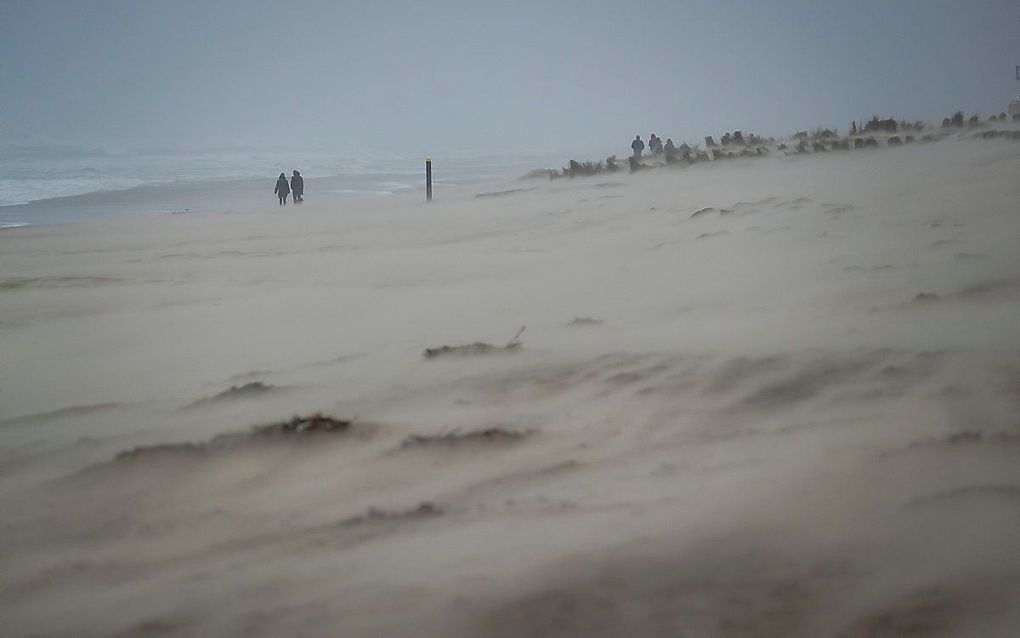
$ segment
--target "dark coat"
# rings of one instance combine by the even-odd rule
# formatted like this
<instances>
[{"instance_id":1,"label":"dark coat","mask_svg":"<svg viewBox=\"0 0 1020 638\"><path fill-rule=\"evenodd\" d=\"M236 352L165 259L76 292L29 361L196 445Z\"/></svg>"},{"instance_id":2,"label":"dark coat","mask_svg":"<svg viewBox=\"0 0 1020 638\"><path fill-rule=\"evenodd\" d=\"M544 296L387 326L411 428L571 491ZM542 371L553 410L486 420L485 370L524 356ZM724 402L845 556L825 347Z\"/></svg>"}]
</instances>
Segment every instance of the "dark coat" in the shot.
<instances>
[{"instance_id":1,"label":"dark coat","mask_svg":"<svg viewBox=\"0 0 1020 638\"><path fill-rule=\"evenodd\" d=\"M631 145L632 150L636 152L644 150L645 144L639 139L635 139Z\"/></svg>"},{"instance_id":2,"label":"dark coat","mask_svg":"<svg viewBox=\"0 0 1020 638\"><path fill-rule=\"evenodd\" d=\"M303 177L300 175L296 175L291 178L291 189L295 195L299 195L303 193Z\"/></svg>"},{"instance_id":3,"label":"dark coat","mask_svg":"<svg viewBox=\"0 0 1020 638\"><path fill-rule=\"evenodd\" d=\"M285 195L290 193L290 187L286 178L284 177L278 178L274 192L280 196Z\"/></svg>"}]
</instances>

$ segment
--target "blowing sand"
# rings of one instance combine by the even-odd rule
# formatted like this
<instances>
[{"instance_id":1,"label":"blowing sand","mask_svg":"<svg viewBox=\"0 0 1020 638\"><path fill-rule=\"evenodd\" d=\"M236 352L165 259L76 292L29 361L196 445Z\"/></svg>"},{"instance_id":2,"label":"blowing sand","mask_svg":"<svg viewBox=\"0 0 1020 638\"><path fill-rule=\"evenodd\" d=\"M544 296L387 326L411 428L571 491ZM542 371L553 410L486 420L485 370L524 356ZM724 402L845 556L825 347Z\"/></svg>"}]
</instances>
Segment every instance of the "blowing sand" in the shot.
<instances>
[{"instance_id":1,"label":"blowing sand","mask_svg":"<svg viewBox=\"0 0 1020 638\"><path fill-rule=\"evenodd\" d=\"M410 194L333 206L125 219L3 231L0 235L0 629L3 635L247 636L1016 635L1020 619L1020 145L1010 141L949 139L922 146L804 157L743 160L573 180L538 180L443 192L428 206ZM424 357L425 348L480 344L448 356Z\"/></svg>"}]
</instances>

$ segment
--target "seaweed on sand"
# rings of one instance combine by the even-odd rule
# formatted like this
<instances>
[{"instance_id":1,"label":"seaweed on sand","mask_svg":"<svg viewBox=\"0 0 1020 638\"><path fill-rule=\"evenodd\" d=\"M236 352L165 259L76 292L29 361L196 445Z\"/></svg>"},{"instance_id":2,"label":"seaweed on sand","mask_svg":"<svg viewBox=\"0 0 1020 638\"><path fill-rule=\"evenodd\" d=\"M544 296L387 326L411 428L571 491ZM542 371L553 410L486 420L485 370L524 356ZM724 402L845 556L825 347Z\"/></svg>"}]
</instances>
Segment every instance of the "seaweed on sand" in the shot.
<instances>
[{"instance_id":1,"label":"seaweed on sand","mask_svg":"<svg viewBox=\"0 0 1020 638\"><path fill-rule=\"evenodd\" d=\"M351 526L375 523L383 523L439 517L443 514L443 510L432 502L424 501L413 509L394 511L371 508L364 514L352 517L342 521L341 526Z\"/></svg>"},{"instance_id":2,"label":"seaweed on sand","mask_svg":"<svg viewBox=\"0 0 1020 638\"><path fill-rule=\"evenodd\" d=\"M428 348L423 352L423 356L428 359L444 356L471 356L515 351L521 348L522 343L519 339L527 326L523 326L508 343L503 346L496 346L482 342L477 342L452 346L446 345L434 348Z\"/></svg>"},{"instance_id":3,"label":"seaweed on sand","mask_svg":"<svg viewBox=\"0 0 1020 638\"><path fill-rule=\"evenodd\" d=\"M246 432L221 434L204 443L186 442L140 446L119 452L113 461L137 461L176 457L201 457L245 445L273 439L304 437L329 434L343 434L351 429L352 421L338 419L318 413L305 416L294 416L288 420L257 426Z\"/></svg>"},{"instance_id":4,"label":"seaweed on sand","mask_svg":"<svg viewBox=\"0 0 1020 638\"><path fill-rule=\"evenodd\" d=\"M272 436L281 435L285 436L322 433L338 433L346 431L350 428L352 421L337 419L320 413L316 413L305 417L295 415L289 420L256 427L253 431L254 436Z\"/></svg>"},{"instance_id":5,"label":"seaweed on sand","mask_svg":"<svg viewBox=\"0 0 1020 638\"><path fill-rule=\"evenodd\" d=\"M492 427L479 430L465 431L455 430L441 434L429 435L409 435L400 446L404 448L451 447L475 443L484 444L515 443L532 433L528 431L513 430L497 427Z\"/></svg>"},{"instance_id":6,"label":"seaweed on sand","mask_svg":"<svg viewBox=\"0 0 1020 638\"><path fill-rule=\"evenodd\" d=\"M257 381L253 381L239 385L233 385L226 390L215 395L197 400L187 407L200 407L220 402L254 397L266 394L277 389L275 386Z\"/></svg>"}]
</instances>

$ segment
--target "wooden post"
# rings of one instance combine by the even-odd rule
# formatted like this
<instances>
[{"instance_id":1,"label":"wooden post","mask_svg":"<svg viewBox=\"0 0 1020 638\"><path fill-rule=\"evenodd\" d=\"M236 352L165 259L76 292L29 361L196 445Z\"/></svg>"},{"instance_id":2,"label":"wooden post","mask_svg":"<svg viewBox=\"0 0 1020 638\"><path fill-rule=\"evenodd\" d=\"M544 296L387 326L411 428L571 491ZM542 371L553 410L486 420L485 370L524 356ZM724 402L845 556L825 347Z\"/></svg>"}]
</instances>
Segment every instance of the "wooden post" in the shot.
<instances>
[{"instance_id":1,"label":"wooden post","mask_svg":"<svg viewBox=\"0 0 1020 638\"><path fill-rule=\"evenodd\" d=\"M425 157L426 169L426 189L427 201L432 201L432 164L431 157Z\"/></svg>"}]
</instances>

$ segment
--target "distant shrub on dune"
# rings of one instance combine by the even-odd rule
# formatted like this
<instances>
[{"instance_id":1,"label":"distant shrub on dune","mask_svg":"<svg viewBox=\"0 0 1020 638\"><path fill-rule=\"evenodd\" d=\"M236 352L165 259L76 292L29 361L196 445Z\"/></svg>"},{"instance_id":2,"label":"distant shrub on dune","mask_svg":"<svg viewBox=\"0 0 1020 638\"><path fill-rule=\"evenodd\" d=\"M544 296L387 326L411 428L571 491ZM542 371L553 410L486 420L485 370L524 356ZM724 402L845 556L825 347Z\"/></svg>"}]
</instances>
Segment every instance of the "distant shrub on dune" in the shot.
<instances>
[{"instance_id":1,"label":"distant shrub on dune","mask_svg":"<svg viewBox=\"0 0 1020 638\"><path fill-rule=\"evenodd\" d=\"M982 125L979 115L974 115L969 118L967 124L969 128L974 128Z\"/></svg>"},{"instance_id":2,"label":"distant shrub on dune","mask_svg":"<svg viewBox=\"0 0 1020 638\"><path fill-rule=\"evenodd\" d=\"M888 139L888 146L899 146L903 144L903 142L899 136L893 136Z\"/></svg>"},{"instance_id":3,"label":"distant shrub on dune","mask_svg":"<svg viewBox=\"0 0 1020 638\"><path fill-rule=\"evenodd\" d=\"M550 180L563 177L570 178L596 175L605 172L615 172L622 169L618 163L615 155L609 157L604 161L595 162L591 161L580 162L573 159L569 160L568 166L560 170L551 169L547 170Z\"/></svg>"},{"instance_id":4,"label":"distant shrub on dune","mask_svg":"<svg viewBox=\"0 0 1020 638\"><path fill-rule=\"evenodd\" d=\"M651 168L647 165L643 164L634 156L630 156L628 159L630 172L633 173L641 170Z\"/></svg>"},{"instance_id":5,"label":"distant shrub on dune","mask_svg":"<svg viewBox=\"0 0 1020 638\"><path fill-rule=\"evenodd\" d=\"M1020 140L1020 131L994 130L988 130L990 131L985 131L979 134L982 139L990 139L999 138L1008 139L1016 141Z\"/></svg>"},{"instance_id":6,"label":"distant shrub on dune","mask_svg":"<svg viewBox=\"0 0 1020 638\"><path fill-rule=\"evenodd\" d=\"M964 115L962 111L958 111L952 115L950 119L950 127L962 128L964 125Z\"/></svg>"},{"instance_id":7,"label":"distant shrub on dune","mask_svg":"<svg viewBox=\"0 0 1020 638\"><path fill-rule=\"evenodd\" d=\"M913 123L905 121L900 122L899 127L900 131L917 130L922 130L926 126L925 122L919 120Z\"/></svg>"},{"instance_id":8,"label":"distant shrub on dune","mask_svg":"<svg viewBox=\"0 0 1020 638\"><path fill-rule=\"evenodd\" d=\"M568 166L565 170L570 178L578 176L590 176L600 173L604 170L604 166L601 161L597 163L589 161L581 162L571 159Z\"/></svg>"},{"instance_id":9,"label":"distant shrub on dune","mask_svg":"<svg viewBox=\"0 0 1020 638\"><path fill-rule=\"evenodd\" d=\"M897 132L898 124L895 119L891 118L880 119L878 116L873 116L873 118L866 123L863 128L863 132Z\"/></svg>"},{"instance_id":10,"label":"distant shrub on dune","mask_svg":"<svg viewBox=\"0 0 1020 638\"><path fill-rule=\"evenodd\" d=\"M811 139L816 140L825 140L837 137L837 133L832 130L827 128L820 128L814 130L811 134Z\"/></svg>"}]
</instances>

